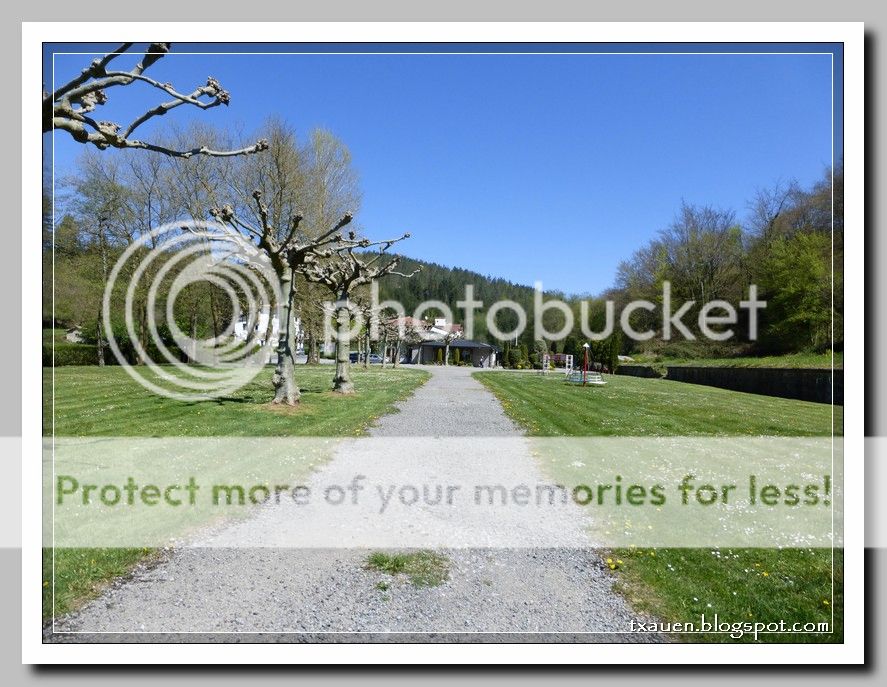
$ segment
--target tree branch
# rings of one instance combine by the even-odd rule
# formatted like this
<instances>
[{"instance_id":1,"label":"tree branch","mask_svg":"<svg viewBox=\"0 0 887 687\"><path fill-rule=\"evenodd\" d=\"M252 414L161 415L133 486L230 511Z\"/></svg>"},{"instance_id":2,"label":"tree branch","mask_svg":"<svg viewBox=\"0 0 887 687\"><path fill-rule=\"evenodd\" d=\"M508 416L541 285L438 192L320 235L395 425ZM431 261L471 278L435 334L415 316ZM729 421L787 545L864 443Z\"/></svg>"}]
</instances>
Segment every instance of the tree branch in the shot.
<instances>
[{"instance_id":1,"label":"tree branch","mask_svg":"<svg viewBox=\"0 0 887 687\"><path fill-rule=\"evenodd\" d=\"M97 58L76 77L66 84L57 89L52 95L52 101L60 99L63 94L71 91L90 79L103 75L107 64L116 57L126 52L132 47L133 43L123 43L115 50L101 58ZM45 101L48 96L44 96Z\"/></svg>"},{"instance_id":2,"label":"tree branch","mask_svg":"<svg viewBox=\"0 0 887 687\"><path fill-rule=\"evenodd\" d=\"M256 153L268 149L268 143L263 139L252 145L235 150L215 150L204 145L185 150L174 150L162 145L130 138L135 130L149 120L182 105L190 105L203 110L230 103L230 95L214 77L208 77L205 85L197 88L189 94L180 93L172 85L144 76L143 72L169 52L171 43L151 43L139 63L129 71L107 71L107 65L114 59L130 50L132 43L124 43L111 53L95 60L76 77L49 95L44 93L42 112L42 127L44 133L57 129L68 131L76 141L103 149L111 147L149 150L172 157L187 159L194 156L228 157ZM86 116L108 102L107 89L131 84L136 81L141 81L170 95L174 100L161 103L135 118L125 129L111 121L95 122Z\"/></svg>"}]
</instances>

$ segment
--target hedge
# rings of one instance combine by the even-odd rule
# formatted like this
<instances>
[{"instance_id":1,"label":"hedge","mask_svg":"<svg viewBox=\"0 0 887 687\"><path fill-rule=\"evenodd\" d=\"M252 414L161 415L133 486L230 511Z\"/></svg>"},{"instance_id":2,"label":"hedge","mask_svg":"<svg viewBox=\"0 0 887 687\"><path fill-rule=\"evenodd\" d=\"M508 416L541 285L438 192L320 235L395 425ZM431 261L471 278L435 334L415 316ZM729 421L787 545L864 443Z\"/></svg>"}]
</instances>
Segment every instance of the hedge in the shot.
<instances>
[{"instance_id":1,"label":"hedge","mask_svg":"<svg viewBox=\"0 0 887 687\"><path fill-rule=\"evenodd\" d=\"M62 343L57 342L55 346L55 355L53 360L53 347L49 345L42 345L42 359L44 367L61 366L86 365L98 365L97 347L85 344ZM113 355L106 355L106 363L117 363Z\"/></svg>"}]
</instances>

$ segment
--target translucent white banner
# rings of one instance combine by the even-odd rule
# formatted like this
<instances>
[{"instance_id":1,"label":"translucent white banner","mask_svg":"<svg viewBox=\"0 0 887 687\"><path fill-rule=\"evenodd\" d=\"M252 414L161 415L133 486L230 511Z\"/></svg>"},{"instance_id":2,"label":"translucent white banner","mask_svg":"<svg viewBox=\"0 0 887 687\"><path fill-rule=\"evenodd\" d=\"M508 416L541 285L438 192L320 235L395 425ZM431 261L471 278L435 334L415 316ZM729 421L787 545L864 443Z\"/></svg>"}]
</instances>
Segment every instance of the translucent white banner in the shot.
<instances>
[{"instance_id":1,"label":"translucent white banner","mask_svg":"<svg viewBox=\"0 0 887 687\"><path fill-rule=\"evenodd\" d=\"M59 438L46 440L44 455L45 547L151 547L155 546L360 548L565 547L832 547L842 543L842 443L840 438L728 437L525 438L521 437L373 437L369 438Z\"/></svg>"}]
</instances>

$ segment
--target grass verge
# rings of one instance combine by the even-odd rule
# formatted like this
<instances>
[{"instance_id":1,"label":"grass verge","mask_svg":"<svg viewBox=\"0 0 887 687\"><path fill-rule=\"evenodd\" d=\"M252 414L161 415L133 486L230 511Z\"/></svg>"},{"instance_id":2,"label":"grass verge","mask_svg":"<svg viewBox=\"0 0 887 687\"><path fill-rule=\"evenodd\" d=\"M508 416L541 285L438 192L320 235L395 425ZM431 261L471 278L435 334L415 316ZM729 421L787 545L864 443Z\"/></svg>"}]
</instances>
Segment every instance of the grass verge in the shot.
<instances>
[{"instance_id":1,"label":"grass verge","mask_svg":"<svg viewBox=\"0 0 887 687\"><path fill-rule=\"evenodd\" d=\"M838 643L843 642L843 552L839 549L834 550L834 595L832 588L832 549L768 549L754 548L720 549L695 549L619 549L610 554L621 563L616 566L617 588L637 610L651 614L668 622L694 623L699 626L703 613L707 621L712 622L716 613L720 622L745 623L785 621L787 629L798 622L797 632L782 633L764 632L756 638L751 634L733 638L719 633L676 634L674 640L695 642ZM825 633L803 627L805 623L828 623L829 631Z\"/></svg>"},{"instance_id":2,"label":"grass verge","mask_svg":"<svg viewBox=\"0 0 887 687\"><path fill-rule=\"evenodd\" d=\"M57 548L53 557L53 548L43 548L42 571L43 583L42 611L44 621L68 612L93 598L107 587L110 580L128 574L135 565L148 559L154 554L154 550L146 548ZM53 580L55 584L53 594Z\"/></svg>"},{"instance_id":3,"label":"grass verge","mask_svg":"<svg viewBox=\"0 0 887 687\"><path fill-rule=\"evenodd\" d=\"M619 589L637 610L651 613L664 622L700 622L703 612L710 622L716 612L720 621L743 622L830 623L830 633L760 634L757 641L800 643L842 642L843 635L843 553L840 549L684 548L613 549L604 553ZM474 375L500 399L507 414L532 436L756 436L830 436L833 410L837 435L841 433L843 408L768 397L661 380L606 376L606 387L577 387L564 384L561 377L490 372ZM755 640L750 634L736 640L724 634L692 634L673 637L680 641L730 642ZM563 474L567 465L543 465L549 476Z\"/></svg>"},{"instance_id":4,"label":"grass verge","mask_svg":"<svg viewBox=\"0 0 887 687\"><path fill-rule=\"evenodd\" d=\"M480 372L474 376L496 395L509 417L536 436L830 436L833 410L837 434L842 434L844 407L737 392L710 387L663 380L605 374L606 387L587 387L566 385L561 374L544 375L496 372Z\"/></svg>"},{"instance_id":5,"label":"grass verge","mask_svg":"<svg viewBox=\"0 0 887 687\"><path fill-rule=\"evenodd\" d=\"M357 394L342 395L331 392L333 366L298 366L296 379L303 393L298 407L285 411L269 404L273 396L271 367L265 369L251 382L228 397L198 402L185 402L160 396L144 388L119 367L78 367L44 368L43 435L73 436L346 436L362 434L379 417L392 411L395 403L409 395L430 376L425 371L410 369L351 368ZM150 378L150 370L138 370Z\"/></svg>"}]
</instances>

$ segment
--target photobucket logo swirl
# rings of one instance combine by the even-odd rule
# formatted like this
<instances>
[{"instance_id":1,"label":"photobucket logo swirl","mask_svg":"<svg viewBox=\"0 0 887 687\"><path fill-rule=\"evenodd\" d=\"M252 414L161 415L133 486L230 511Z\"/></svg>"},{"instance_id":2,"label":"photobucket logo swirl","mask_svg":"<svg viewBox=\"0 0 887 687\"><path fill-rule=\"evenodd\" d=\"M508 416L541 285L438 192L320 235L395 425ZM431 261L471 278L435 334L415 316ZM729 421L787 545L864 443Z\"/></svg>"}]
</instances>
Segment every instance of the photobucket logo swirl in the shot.
<instances>
[{"instance_id":1,"label":"photobucket logo swirl","mask_svg":"<svg viewBox=\"0 0 887 687\"><path fill-rule=\"evenodd\" d=\"M268 359L271 339L260 342L236 336L237 323L245 324L241 331L254 332L263 312L270 314L280 299L279 282L268 257L234 230L219 223L202 221L168 223L133 241L121 255L110 274L103 297L103 324L108 343L118 362L134 380L154 393L178 400L197 401L228 395L250 382L262 369ZM227 295L229 306L224 312L231 317L224 330L207 338L185 333L178 323L187 317L188 307L175 305L183 294L191 300L190 315L195 318L198 290L202 288L212 289L214 298L220 293ZM142 365L134 365L122 350L122 335L115 331L114 320L120 321L119 305L122 295L122 286L126 278L123 317L128 345Z\"/></svg>"}]
</instances>

